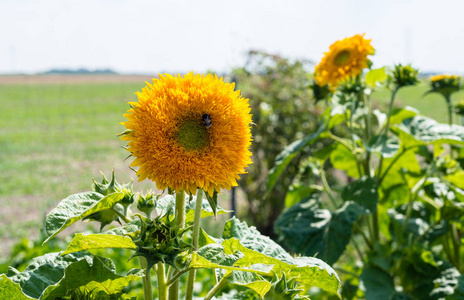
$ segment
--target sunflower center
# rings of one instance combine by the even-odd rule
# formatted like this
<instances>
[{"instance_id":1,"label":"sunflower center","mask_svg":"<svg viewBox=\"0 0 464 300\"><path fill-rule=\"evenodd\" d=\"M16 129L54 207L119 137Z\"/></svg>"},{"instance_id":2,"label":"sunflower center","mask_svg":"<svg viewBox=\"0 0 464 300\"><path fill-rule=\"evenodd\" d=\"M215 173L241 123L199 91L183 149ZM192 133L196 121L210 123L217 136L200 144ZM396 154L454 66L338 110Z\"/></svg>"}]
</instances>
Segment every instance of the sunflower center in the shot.
<instances>
[{"instance_id":1,"label":"sunflower center","mask_svg":"<svg viewBox=\"0 0 464 300\"><path fill-rule=\"evenodd\" d=\"M187 120L180 126L178 131L176 135L176 138L179 144L187 150L197 150L203 148L208 145L209 141L209 135L205 126L204 122L200 121L192 120Z\"/></svg>"},{"instance_id":2,"label":"sunflower center","mask_svg":"<svg viewBox=\"0 0 464 300\"><path fill-rule=\"evenodd\" d=\"M343 64L349 59L350 55L350 51L348 50L343 50L336 55L334 60L337 65L341 65Z\"/></svg>"}]
</instances>

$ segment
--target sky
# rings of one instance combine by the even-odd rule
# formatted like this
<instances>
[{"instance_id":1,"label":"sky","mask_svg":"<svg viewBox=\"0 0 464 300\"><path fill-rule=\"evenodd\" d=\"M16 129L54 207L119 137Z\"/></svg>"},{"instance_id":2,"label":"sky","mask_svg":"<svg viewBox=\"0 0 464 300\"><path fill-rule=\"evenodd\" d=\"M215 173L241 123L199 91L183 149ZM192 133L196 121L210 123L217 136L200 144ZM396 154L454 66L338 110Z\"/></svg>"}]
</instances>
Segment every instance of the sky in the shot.
<instances>
[{"instance_id":1,"label":"sky","mask_svg":"<svg viewBox=\"0 0 464 300\"><path fill-rule=\"evenodd\" d=\"M0 0L0 74L15 73L36 73L58 68L112 69L120 73L137 74L155 74L161 72L204 72L208 70L225 72L244 63L246 51L253 49L292 58L313 60L316 64L333 42L353 35L365 33L365 37L370 39L377 52L372 59L375 67L400 63L411 63L422 71L464 74L464 1L456 0L433 1L429 0L390 1L360 0L343 1L339 0L316 1L280 0L236 0L232 1L214 0L145 1L131 0L68 0L64 1L18 0Z\"/></svg>"}]
</instances>

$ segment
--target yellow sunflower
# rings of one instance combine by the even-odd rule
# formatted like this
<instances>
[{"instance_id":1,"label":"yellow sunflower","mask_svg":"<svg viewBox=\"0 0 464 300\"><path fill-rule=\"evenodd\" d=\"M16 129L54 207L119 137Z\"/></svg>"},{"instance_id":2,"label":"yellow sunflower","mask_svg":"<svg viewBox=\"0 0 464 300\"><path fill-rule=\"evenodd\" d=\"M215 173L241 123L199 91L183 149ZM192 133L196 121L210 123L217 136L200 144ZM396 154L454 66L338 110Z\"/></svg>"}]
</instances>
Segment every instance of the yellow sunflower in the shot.
<instances>
[{"instance_id":1,"label":"yellow sunflower","mask_svg":"<svg viewBox=\"0 0 464 300\"><path fill-rule=\"evenodd\" d=\"M330 46L330 51L325 53L325 55L315 69L315 78L319 86L331 85L330 86L332 90L340 83L351 77L361 74L363 69L369 66L370 60L366 57L369 55L373 55L375 51L371 44L370 45L371 40L364 39L364 35L356 35L336 42Z\"/></svg>"},{"instance_id":2,"label":"yellow sunflower","mask_svg":"<svg viewBox=\"0 0 464 300\"><path fill-rule=\"evenodd\" d=\"M127 150L135 157L131 167L139 167L137 173L140 182L147 178L155 182L159 189L171 188L177 192L184 190L193 194L198 187L204 190L210 195L223 188L228 189L236 185L240 174L244 174L247 166L252 163L249 149L251 144L251 117L248 99L241 97L240 91L234 91L234 84L225 82L216 76L195 74L192 72L183 76L160 75L160 79L153 79L153 84L149 84L138 93L138 102L130 102L131 108L124 116L129 120L120 124L127 128L120 139L129 141Z\"/></svg>"}]
</instances>

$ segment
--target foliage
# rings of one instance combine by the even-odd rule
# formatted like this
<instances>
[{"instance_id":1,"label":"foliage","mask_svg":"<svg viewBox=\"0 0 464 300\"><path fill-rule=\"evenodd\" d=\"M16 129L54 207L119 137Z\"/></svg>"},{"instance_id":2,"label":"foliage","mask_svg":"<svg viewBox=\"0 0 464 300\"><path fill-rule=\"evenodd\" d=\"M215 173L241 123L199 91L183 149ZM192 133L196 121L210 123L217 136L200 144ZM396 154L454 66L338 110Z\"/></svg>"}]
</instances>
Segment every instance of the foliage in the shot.
<instances>
[{"instance_id":1,"label":"foliage","mask_svg":"<svg viewBox=\"0 0 464 300\"><path fill-rule=\"evenodd\" d=\"M338 276L332 268L317 258L305 257L294 258L277 244L245 223L233 218L225 224L223 235L220 239L213 238L201 229L198 249L192 249L191 226L194 222L197 197L189 195L188 203L184 206L187 227L181 229L176 225L175 208L178 195L158 195L153 197L155 218L149 213L144 216L132 212L131 205L137 206L139 194L133 192L130 184L117 184L113 174L109 181L104 176L102 183L94 182L93 191L72 195L62 200L46 217L45 230L48 236L43 244L54 241L53 237L77 221L93 216L90 220L100 223L102 229L113 220L119 221L121 225L100 233L76 234L64 252L45 253L33 259L23 271L11 267L0 278L0 296L18 299L77 299L81 297L88 299L134 299L138 296L130 287L132 282L146 280L148 273L164 271L164 262L170 270L167 274L178 272L179 276L193 269L209 270L219 283L211 289L218 293L221 286L232 285L247 290L254 296L262 297L281 294L297 299L311 287L316 286L331 293L338 294L339 284ZM141 256L142 268L116 270L115 262L106 255L110 249L127 249L125 260ZM208 200L204 199L200 205L201 211L200 218L229 212L219 207L212 209ZM199 278L207 288L210 284L212 277L206 277L200 272ZM176 280L165 281L163 287L158 276L158 287L166 289ZM141 201L146 201L148 193L144 193ZM206 297L210 299L213 294L208 290ZM114 257L117 262L122 257ZM144 259L148 264L143 265Z\"/></svg>"},{"instance_id":2,"label":"foliage","mask_svg":"<svg viewBox=\"0 0 464 300\"><path fill-rule=\"evenodd\" d=\"M399 89L416 83L417 71L410 67L396 66L391 74L386 74L386 68L372 70L340 86L334 93L327 96L330 103L319 120L319 129L288 145L276 158L275 165L268 174L268 193L272 193L273 183L279 181L285 169L298 154L309 153L299 168L305 170L309 168L313 172L302 172L303 176L296 181L287 195L289 207L276 221L275 230L281 243L293 252L302 255L318 257L340 270L343 284L341 294L346 299L460 299L462 290L463 257L464 185L464 167L463 160L464 126L441 124L420 114L413 108L393 109L393 103ZM392 93L388 114L372 109L371 93L385 83ZM342 180L331 184L326 179L331 175L335 175ZM328 145L320 148L319 140L329 141Z\"/></svg>"},{"instance_id":3,"label":"foliage","mask_svg":"<svg viewBox=\"0 0 464 300\"><path fill-rule=\"evenodd\" d=\"M283 199L291 182L298 172L298 165L301 155L294 159L276 185L271 194L266 192L266 172L272 168L275 158L283 149L285 145L302 136L303 132L311 132L317 128L317 118L320 113L315 106L312 93L307 87L312 83L309 72L307 71L309 63L304 61L294 61L277 56L255 51L250 51L246 65L233 71L233 77L245 97L249 98L253 116L253 121L256 125L252 127L253 142L251 148L253 164L248 167L249 172L239 183L240 189L244 191L247 203L246 215L238 212L240 216L246 218L257 227L259 231L268 236L274 236L273 229L273 222L284 209ZM300 114L303 110L307 114Z\"/></svg>"}]
</instances>

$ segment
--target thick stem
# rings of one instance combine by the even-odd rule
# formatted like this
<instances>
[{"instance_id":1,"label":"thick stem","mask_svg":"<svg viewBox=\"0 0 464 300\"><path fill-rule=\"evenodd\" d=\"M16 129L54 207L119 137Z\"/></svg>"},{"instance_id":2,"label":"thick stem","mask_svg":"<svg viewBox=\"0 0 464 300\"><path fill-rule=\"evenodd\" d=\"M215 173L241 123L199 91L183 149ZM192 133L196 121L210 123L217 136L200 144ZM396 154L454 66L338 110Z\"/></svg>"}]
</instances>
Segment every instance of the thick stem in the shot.
<instances>
[{"instance_id":1,"label":"thick stem","mask_svg":"<svg viewBox=\"0 0 464 300\"><path fill-rule=\"evenodd\" d=\"M176 196L175 211L176 222L180 229L184 227L185 225L185 194L183 190L182 190L175 194L177 195ZM179 280L176 280L171 286L169 289L169 300L178 300ZM176 272L175 271L174 276L178 273Z\"/></svg>"},{"instance_id":2,"label":"thick stem","mask_svg":"<svg viewBox=\"0 0 464 300\"><path fill-rule=\"evenodd\" d=\"M166 300L167 298L167 289L165 275L165 268L164 264L160 262L160 263L157 264L157 272L158 290L159 300Z\"/></svg>"},{"instance_id":3,"label":"thick stem","mask_svg":"<svg viewBox=\"0 0 464 300\"><path fill-rule=\"evenodd\" d=\"M196 198L196 202L194 216L193 230L192 237L192 243L195 252L198 248L199 244L199 235L201 219L202 206L203 194L203 190L198 188ZM193 299L193 290L195 279L195 274L196 270L192 269L189 273L186 295L186 300L190 300Z\"/></svg>"},{"instance_id":4,"label":"thick stem","mask_svg":"<svg viewBox=\"0 0 464 300\"><path fill-rule=\"evenodd\" d=\"M210 300L225 284L226 286L227 280L225 275L208 293L204 299L206 300Z\"/></svg>"},{"instance_id":5,"label":"thick stem","mask_svg":"<svg viewBox=\"0 0 464 300\"><path fill-rule=\"evenodd\" d=\"M142 282L143 280L144 299L147 300L151 300L153 299L153 295L151 283L150 270L147 269L148 265L146 260L144 257L140 257L140 262L141 268L145 270L145 278L144 276Z\"/></svg>"},{"instance_id":6,"label":"thick stem","mask_svg":"<svg viewBox=\"0 0 464 300\"><path fill-rule=\"evenodd\" d=\"M390 100L388 113L387 118L387 122L385 126L385 130L384 134L385 138L387 137L390 127L390 120L393 108L393 104L397 93L399 89L399 87L395 87L393 91L392 92ZM378 169L378 176L379 178L382 170L383 156L381 156Z\"/></svg>"},{"instance_id":7,"label":"thick stem","mask_svg":"<svg viewBox=\"0 0 464 300\"><path fill-rule=\"evenodd\" d=\"M448 109L448 122L450 126L453 124L453 107L451 99L451 95L448 95L445 97Z\"/></svg>"}]
</instances>

